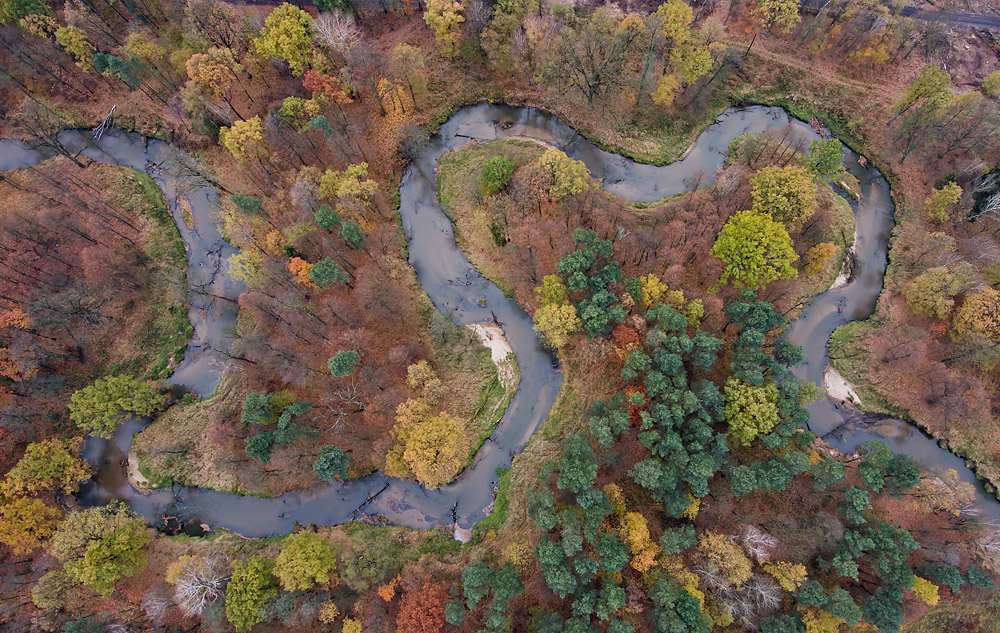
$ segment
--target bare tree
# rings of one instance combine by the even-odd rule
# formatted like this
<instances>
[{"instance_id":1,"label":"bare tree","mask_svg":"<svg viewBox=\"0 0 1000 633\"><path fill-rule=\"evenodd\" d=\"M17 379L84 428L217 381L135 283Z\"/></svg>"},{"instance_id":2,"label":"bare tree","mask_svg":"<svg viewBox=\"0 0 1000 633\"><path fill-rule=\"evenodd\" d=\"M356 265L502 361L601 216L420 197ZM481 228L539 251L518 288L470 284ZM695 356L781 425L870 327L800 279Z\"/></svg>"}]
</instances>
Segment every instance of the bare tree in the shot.
<instances>
[{"instance_id":1,"label":"bare tree","mask_svg":"<svg viewBox=\"0 0 1000 633\"><path fill-rule=\"evenodd\" d=\"M334 9L330 12L321 14L312 24L315 39L320 44L340 54L344 55L358 44L361 40L361 30L356 26L353 16Z\"/></svg>"},{"instance_id":2,"label":"bare tree","mask_svg":"<svg viewBox=\"0 0 1000 633\"><path fill-rule=\"evenodd\" d=\"M768 560L777 544L777 539L754 525L747 525L741 538L742 543L749 556L755 560L760 561Z\"/></svg>"},{"instance_id":3,"label":"bare tree","mask_svg":"<svg viewBox=\"0 0 1000 633\"><path fill-rule=\"evenodd\" d=\"M173 581L175 587L174 594L178 606L187 617L200 617L205 609L223 596L225 586L229 579L225 572L228 567L227 561L222 556L212 555L205 556L197 555L186 559Z\"/></svg>"},{"instance_id":4,"label":"bare tree","mask_svg":"<svg viewBox=\"0 0 1000 633\"><path fill-rule=\"evenodd\" d=\"M755 605L758 611L768 612L777 609L781 603L782 589L774 578L765 574L755 574L742 586L742 591L746 595L747 599Z\"/></svg>"},{"instance_id":5,"label":"bare tree","mask_svg":"<svg viewBox=\"0 0 1000 633\"><path fill-rule=\"evenodd\" d=\"M469 6L466 15L467 23L477 34L481 32L485 26L489 23L493 13L491 6L482 0L473 0ZM522 30L516 28L515 32Z\"/></svg>"},{"instance_id":6,"label":"bare tree","mask_svg":"<svg viewBox=\"0 0 1000 633\"><path fill-rule=\"evenodd\" d=\"M366 407L364 396L358 388L358 380L353 376L349 381L330 395L329 403L323 408L332 414L333 420L328 429L338 428L349 415L364 411Z\"/></svg>"},{"instance_id":7,"label":"bare tree","mask_svg":"<svg viewBox=\"0 0 1000 633\"><path fill-rule=\"evenodd\" d=\"M167 613L172 604L168 597L165 595L162 585L157 585L145 593L142 599L141 604L147 620L155 626L160 626L165 623Z\"/></svg>"}]
</instances>

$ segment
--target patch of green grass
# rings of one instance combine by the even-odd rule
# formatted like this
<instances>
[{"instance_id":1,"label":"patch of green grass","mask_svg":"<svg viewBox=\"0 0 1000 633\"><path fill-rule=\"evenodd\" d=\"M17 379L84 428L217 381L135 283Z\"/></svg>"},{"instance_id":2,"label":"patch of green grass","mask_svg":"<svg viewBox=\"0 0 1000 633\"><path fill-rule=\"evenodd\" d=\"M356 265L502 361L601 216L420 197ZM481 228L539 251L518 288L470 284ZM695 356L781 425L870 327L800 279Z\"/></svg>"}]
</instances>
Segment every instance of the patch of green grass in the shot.
<instances>
[{"instance_id":1,"label":"patch of green grass","mask_svg":"<svg viewBox=\"0 0 1000 633\"><path fill-rule=\"evenodd\" d=\"M498 470L498 487L492 512L484 519L475 525L470 543L475 544L480 542L490 530L498 531L506 521L509 510L511 486L510 477L510 468L505 470Z\"/></svg>"}]
</instances>

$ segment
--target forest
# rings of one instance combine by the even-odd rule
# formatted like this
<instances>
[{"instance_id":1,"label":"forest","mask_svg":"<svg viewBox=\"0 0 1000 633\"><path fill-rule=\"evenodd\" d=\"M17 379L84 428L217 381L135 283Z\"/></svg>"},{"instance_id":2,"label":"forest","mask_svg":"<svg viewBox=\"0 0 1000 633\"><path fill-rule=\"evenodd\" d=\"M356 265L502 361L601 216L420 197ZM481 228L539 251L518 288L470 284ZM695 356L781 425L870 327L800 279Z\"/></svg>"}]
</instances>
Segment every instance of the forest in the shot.
<instances>
[{"instance_id":1,"label":"forest","mask_svg":"<svg viewBox=\"0 0 1000 633\"><path fill-rule=\"evenodd\" d=\"M1000 633L1000 12L981 0L623 0L0 0L0 629L52 633L227 632L435 633Z\"/></svg>"}]
</instances>

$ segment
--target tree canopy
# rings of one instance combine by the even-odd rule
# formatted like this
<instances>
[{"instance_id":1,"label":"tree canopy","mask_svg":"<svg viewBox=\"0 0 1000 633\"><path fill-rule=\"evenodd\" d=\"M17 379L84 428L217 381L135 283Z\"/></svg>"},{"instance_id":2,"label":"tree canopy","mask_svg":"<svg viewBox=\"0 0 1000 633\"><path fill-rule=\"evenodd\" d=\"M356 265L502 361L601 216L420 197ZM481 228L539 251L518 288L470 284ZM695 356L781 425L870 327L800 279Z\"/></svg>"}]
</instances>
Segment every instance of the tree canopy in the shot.
<instances>
[{"instance_id":1,"label":"tree canopy","mask_svg":"<svg viewBox=\"0 0 1000 633\"><path fill-rule=\"evenodd\" d=\"M162 409L167 397L157 393L141 381L126 375L117 375L100 378L90 385L73 393L69 405L70 417L82 430L99 437L109 439L125 415L149 416Z\"/></svg>"},{"instance_id":2,"label":"tree canopy","mask_svg":"<svg viewBox=\"0 0 1000 633\"><path fill-rule=\"evenodd\" d=\"M247 631L263 619L263 608L267 600L276 593L275 579L272 573L272 564L259 555L243 561L235 561L232 566L232 573L225 595L225 613L228 620L238 632Z\"/></svg>"},{"instance_id":3,"label":"tree canopy","mask_svg":"<svg viewBox=\"0 0 1000 633\"><path fill-rule=\"evenodd\" d=\"M290 591L307 590L317 584L328 585L335 580L336 559L333 546L324 538L313 532L300 532L286 537L280 552L274 562L274 573L280 582L283 589Z\"/></svg>"},{"instance_id":4,"label":"tree canopy","mask_svg":"<svg viewBox=\"0 0 1000 633\"><path fill-rule=\"evenodd\" d=\"M798 273L791 265L797 258L791 239L784 225L769 215L751 210L739 212L731 217L724 226L711 250L711 254L722 260L726 264L718 283L731 283L738 287L761 288L773 280L794 278Z\"/></svg>"},{"instance_id":5,"label":"tree canopy","mask_svg":"<svg viewBox=\"0 0 1000 633\"><path fill-rule=\"evenodd\" d=\"M64 564L65 570L77 581L86 585L102 595L109 595L114 589L115 582L122 577L130 577L139 574L146 565L147 557L145 549L150 540L149 531L142 519L136 517L126 505L118 500L105 505L87 509L69 514L60 526L50 542L49 552Z\"/></svg>"},{"instance_id":6,"label":"tree canopy","mask_svg":"<svg viewBox=\"0 0 1000 633\"><path fill-rule=\"evenodd\" d=\"M813 210L816 200L816 186L811 173L799 166L776 167L770 166L762 169L750 177L752 205L753 211L769 215L776 220L786 223L793 223L805 219Z\"/></svg>"}]
</instances>

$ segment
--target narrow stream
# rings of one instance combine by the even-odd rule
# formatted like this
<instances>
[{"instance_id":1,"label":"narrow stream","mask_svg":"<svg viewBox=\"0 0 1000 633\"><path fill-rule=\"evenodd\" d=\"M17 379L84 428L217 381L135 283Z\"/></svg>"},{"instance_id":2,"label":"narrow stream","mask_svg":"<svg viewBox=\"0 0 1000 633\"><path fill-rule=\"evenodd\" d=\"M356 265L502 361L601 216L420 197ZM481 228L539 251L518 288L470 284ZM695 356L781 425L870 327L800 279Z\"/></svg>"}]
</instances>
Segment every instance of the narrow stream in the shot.
<instances>
[{"instance_id":1,"label":"narrow stream","mask_svg":"<svg viewBox=\"0 0 1000 633\"><path fill-rule=\"evenodd\" d=\"M411 262L423 287L438 309L461 325L497 319L516 354L521 374L520 387L497 430L455 482L434 490L378 473L359 480L321 484L274 498L249 497L185 486L144 495L129 486L122 466L133 436L146 422L134 419L122 424L111 441L89 440L86 454L99 469L77 498L86 506L121 498L157 526L168 516L192 526L224 527L252 538L288 532L299 524L335 525L368 515L381 515L393 524L419 528L455 524L457 534L465 534L490 511L497 469L509 468L513 454L523 448L543 421L558 394L561 378L555 359L541 345L528 314L473 268L456 244L451 224L438 205L435 171L439 157L474 138L487 139L524 136L552 143L586 164L607 190L632 200L650 201L687 190L693 179L709 185L731 140L743 133L791 126L809 141L819 134L779 108L756 107L727 110L701 135L683 160L661 167L647 166L599 149L552 115L532 108L481 104L464 108L446 121L404 172L400 192L400 210ZM97 160L148 171L164 191L188 252L194 338L169 383L207 397L216 389L223 368L224 352L232 345L241 286L230 278L222 262L236 250L222 239L211 216L218 192L200 183L185 188L187 171L176 166L187 156L163 142L119 132L93 143L85 132L67 131L59 138L65 146ZM850 153L846 165L862 184L861 203L856 205L858 268L848 284L820 295L790 328L788 337L805 348L806 361L796 374L821 384L829 335L844 321L868 318L882 289L888 236L894 221L888 185L876 170L862 167ZM966 481L977 481L963 462L906 422L890 420L871 428L844 426L845 416L830 399L810 405L810 428L820 436L840 427L826 441L847 453L874 436L932 468L955 468ZM0 141L0 171L37 164L49 155L16 141ZM990 516L1000 516L1000 504L977 485L978 502ZM194 229L188 229L177 201L179 193L189 201Z\"/></svg>"}]
</instances>

